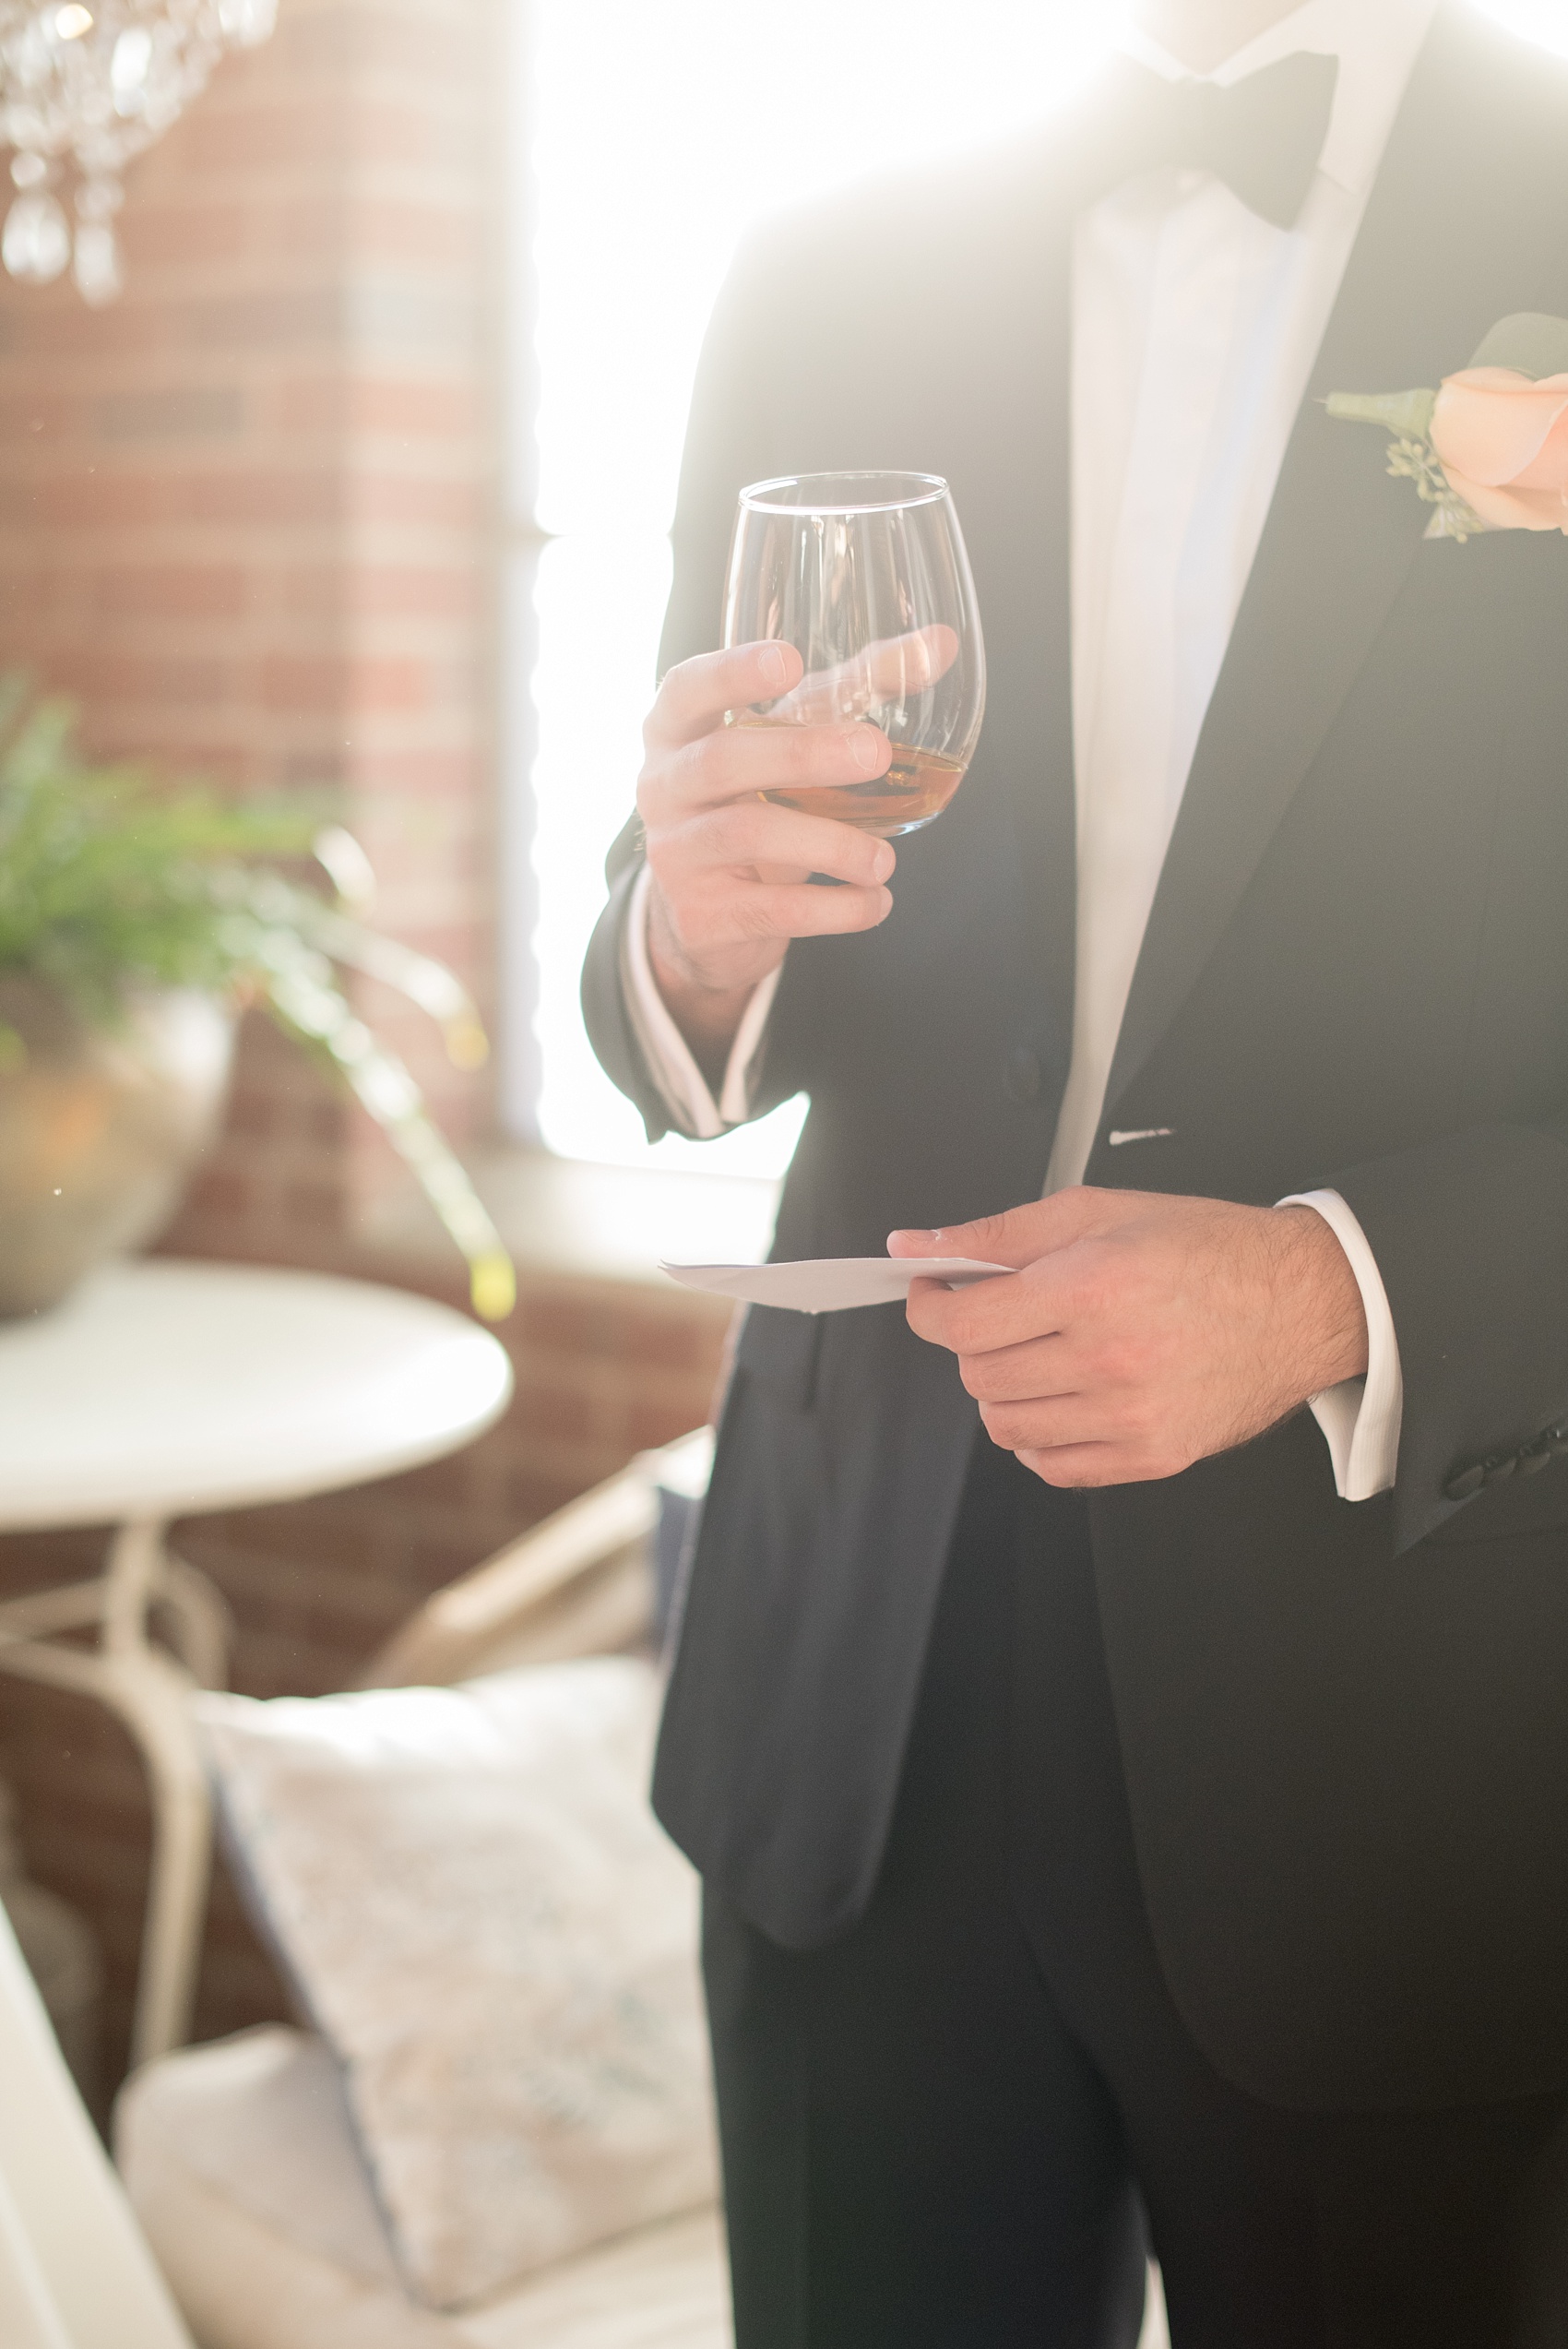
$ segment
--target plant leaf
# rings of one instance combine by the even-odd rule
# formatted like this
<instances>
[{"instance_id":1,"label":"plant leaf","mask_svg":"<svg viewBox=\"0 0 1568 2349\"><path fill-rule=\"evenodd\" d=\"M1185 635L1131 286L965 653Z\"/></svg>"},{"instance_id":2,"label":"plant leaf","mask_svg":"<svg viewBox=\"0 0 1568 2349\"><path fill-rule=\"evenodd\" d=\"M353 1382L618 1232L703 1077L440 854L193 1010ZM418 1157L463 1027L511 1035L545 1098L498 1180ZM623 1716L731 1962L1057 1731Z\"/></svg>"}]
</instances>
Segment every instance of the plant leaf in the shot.
<instances>
[{"instance_id":1,"label":"plant leaf","mask_svg":"<svg viewBox=\"0 0 1568 2349\"><path fill-rule=\"evenodd\" d=\"M488 1048L472 998L444 965L374 933L258 858L303 855L324 839L342 872L362 878L341 837L322 834L323 807L303 795L236 804L196 785L174 786L145 765L88 762L75 746L76 706L61 697L33 699L25 676L0 674L0 968L25 969L52 984L101 1026L121 1018L127 989L141 984L196 987L238 1001L255 998L353 1089L410 1166L469 1265L474 1307L488 1318L502 1318L515 1297L515 1277L505 1247L459 1163L434 1127L409 1070L374 1037L339 985L334 965L356 967L397 987L438 1021L457 1065L476 1067Z\"/></svg>"}]
</instances>

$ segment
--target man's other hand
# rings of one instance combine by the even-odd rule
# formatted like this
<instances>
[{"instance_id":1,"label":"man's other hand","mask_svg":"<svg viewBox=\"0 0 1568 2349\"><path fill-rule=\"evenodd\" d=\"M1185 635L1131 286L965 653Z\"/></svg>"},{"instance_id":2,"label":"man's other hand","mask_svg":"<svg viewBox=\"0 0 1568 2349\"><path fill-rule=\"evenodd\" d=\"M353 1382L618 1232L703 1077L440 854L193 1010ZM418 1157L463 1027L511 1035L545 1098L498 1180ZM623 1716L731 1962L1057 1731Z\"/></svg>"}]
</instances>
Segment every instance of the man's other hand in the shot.
<instances>
[{"instance_id":1,"label":"man's other hand","mask_svg":"<svg viewBox=\"0 0 1568 2349\"><path fill-rule=\"evenodd\" d=\"M1248 1442L1325 1389L1367 1369L1367 1329L1357 1280L1329 1224L1308 1207L1263 1210L1211 1199L1079 1187L961 1227L891 1234L888 1251L896 1257L961 1256L1012 1265L1016 1275L954 1291L934 1281L912 1284L907 1314L917 1335L952 1350L992 1438L1052 1486L1087 1487L1167 1478L1202 1459Z\"/></svg>"},{"instance_id":2,"label":"man's other hand","mask_svg":"<svg viewBox=\"0 0 1568 2349\"><path fill-rule=\"evenodd\" d=\"M667 673L644 730L646 757L636 791L651 877L648 943L654 978L679 1027L709 1070L723 1058L754 986L782 961L790 938L869 930L891 911L892 846L847 824L766 802L763 792L867 781L886 771L892 754L886 734L867 721L727 726L724 715L791 694L802 683L802 659L789 643L762 642L684 662ZM844 884L828 888L811 882L814 873Z\"/></svg>"}]
</instances>

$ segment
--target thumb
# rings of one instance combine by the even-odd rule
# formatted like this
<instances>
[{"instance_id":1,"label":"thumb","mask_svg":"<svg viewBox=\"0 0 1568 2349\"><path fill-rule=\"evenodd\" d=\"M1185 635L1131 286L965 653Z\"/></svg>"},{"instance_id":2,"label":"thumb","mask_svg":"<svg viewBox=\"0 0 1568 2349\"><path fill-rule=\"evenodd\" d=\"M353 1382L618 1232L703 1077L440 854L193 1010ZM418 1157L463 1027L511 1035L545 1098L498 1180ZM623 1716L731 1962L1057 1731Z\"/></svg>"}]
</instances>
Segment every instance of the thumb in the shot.
<instances>
[{"instance_id":1,"label":"thumb","mask_svg":"<svg viewBox=\"0 0 1568 2349\"><path fill-rule=\"evenodd\" d=\"M1031 1201L1002 1213L982 1217L963 1224L929 1230L898 1230L888 1234L888 1254L895 1258L964 1257L1019 1268L1033 1261L1070 1236L1070 1221L1059 1198Z\"/></svg>"}]
</instances>

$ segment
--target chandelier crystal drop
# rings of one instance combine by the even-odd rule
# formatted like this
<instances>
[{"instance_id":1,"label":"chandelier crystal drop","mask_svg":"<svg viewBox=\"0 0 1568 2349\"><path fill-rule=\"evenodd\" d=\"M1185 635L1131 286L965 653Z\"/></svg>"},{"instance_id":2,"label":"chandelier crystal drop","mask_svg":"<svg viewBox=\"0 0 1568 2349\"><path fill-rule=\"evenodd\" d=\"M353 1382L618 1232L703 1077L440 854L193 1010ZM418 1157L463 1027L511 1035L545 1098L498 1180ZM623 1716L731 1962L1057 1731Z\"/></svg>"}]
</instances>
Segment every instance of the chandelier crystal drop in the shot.
<instances>
[{"instance_id":1,"label":"chandelier crystal drop","mask_svg":"<svg viewBox=\"0 0 1568 2349\"><path fill-rule=\"evenodd\" d=\"M113 221L122 202L121 176L127 163L156 141L200 92L227 48L257 46L274 30L275 0L0 0L0 143L12 149L11 177L16 192L0 235L0 261L12 277L33 285L50 282L71 265L79 293L93 305L112 301L122 288L123 271ZM73 177L76 185L69 213L61 196Z\"/></svg>"}]
</instances>

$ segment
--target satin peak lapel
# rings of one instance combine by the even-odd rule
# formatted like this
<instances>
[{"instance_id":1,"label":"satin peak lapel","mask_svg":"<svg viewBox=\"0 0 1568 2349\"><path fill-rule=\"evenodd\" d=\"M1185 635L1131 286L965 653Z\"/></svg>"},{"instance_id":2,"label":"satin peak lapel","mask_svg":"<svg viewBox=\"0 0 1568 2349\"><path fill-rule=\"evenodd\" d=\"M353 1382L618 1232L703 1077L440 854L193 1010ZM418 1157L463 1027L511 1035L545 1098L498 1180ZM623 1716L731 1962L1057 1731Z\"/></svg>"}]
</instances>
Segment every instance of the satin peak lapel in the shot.
<instances>
[{"instance_id":1,"label":"satin peak lapel","mask_svg":"<svg viewBox=\"0 0 1568 2349\"><path fill-rule=\"evenodd\" d=\"M1416 64L1287 453L1254 564L1202 734L1145 936L1107 1091L1105 1119L1114 1125L1118 1105L1190 996L1375 641L1421 545L1427 514L1404 482L1388 478L1368 443L1327 418L1322 403L1329 390L1347 387L1398 389L1432 383L1467 359L1469 321L1489 316L1488 287L1473 276L1480 254L1472 214L1483 203L1467 173L1444 167L1466 145L1464 130L1475 71L1496 67L1495 51L1453 11L1444 11ZM1462 547L1430 545L1424 559L1464 559Z\"/></svg>"},{"instance_id":2,"label":"satin peak lapel","mask_svg":"<svg viewBox=\"0 0 1568 2349\"><path fill-rule=\"evenodd\" d=\"M1074 221L1101 135L1099 108L1091 99L1079 113L1028 142L1012 181L980 223L986 244L994 249L1004 222L1004 268L998 272L995 249L977 251L976 267L992 309L982 344L996 380L966 396L966 409L984 414L989 427L974 459L981 487L974 507L985 519L984 545L974 545L992 684L979 764L1005 794L1016 848L1023 948L1017 1003L1007 1008L1020 1035L1037 1019L1056 1030L1063 1081L1071 1037L1075 911L1075 810L1071 699L1069 422L1071 256ZM968 488L960 495L960 512L969 512Z\"/></svg>"},{"instance_id":3,"label":"satin peak lapel","mask_svg":"<svg viewBox=\"0 0 1568 2349\"><path fill-rule=\"evenodd\" d=\"M1064 141L1022 177L1013 235L1024 266L1005 290L1006 327L999 346L999 383L988 400L994 435L984 456L992 540L983 619L993 685L981 743L987 769L1006 790L1018 861L1028 966L1019 1004L1059 1011L1063 1073L1070 1043L1075 900L1075 802L1071 710L1068 436L1069 273L1075 146Z\"/></svg>"}]
</instances>

